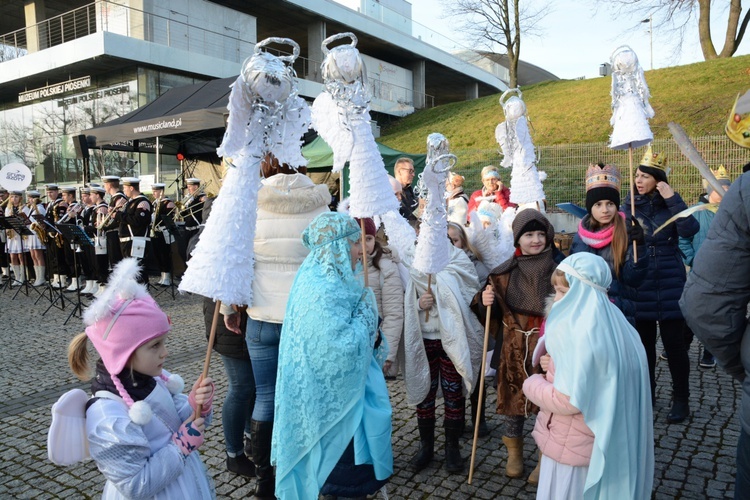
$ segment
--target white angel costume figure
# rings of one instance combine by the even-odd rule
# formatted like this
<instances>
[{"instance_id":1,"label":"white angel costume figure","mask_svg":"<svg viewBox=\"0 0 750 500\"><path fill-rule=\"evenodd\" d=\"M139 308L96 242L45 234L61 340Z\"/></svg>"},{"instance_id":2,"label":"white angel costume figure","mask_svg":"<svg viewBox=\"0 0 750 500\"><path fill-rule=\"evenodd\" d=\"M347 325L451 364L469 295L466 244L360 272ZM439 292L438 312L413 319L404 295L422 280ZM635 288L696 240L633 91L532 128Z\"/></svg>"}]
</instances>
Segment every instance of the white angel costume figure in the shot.
<instances>
[{"instance_id":1,"label":"white angel costume figure","mask_svg":"<svg viewBox=\"0 0 750 500\"><path fill-rule=\"evenodd\" d=\"M366 69L356 47L357 39L352 33L343 33L327 38L322 44L325 59L321 66L326 90L315 99L313 106L313 125L321 136L334 150L334 171L341 171L348 160L350 164L350 214L355 217L370 217L398 209L398 203L393 194L384 164L371 131L367 85ZM352 44L341 45L329 50L327 44L345 37L352 38Z\"/></svg>"},{"instance_id":2,"label":"white angel costume figure","mask_svg":"<svg viewBox=\"0 0 750 500\"><path fill-rule=\"evenodd\" d=\"M421 198L426 198L426 205L421 219L419 236L412 267L425 274L435 274L441 271L449 262L451 244L447 237L447 213L444 200L446 187L445 182L449 171L456 162L456 156L449 153L449 143L442 134L434 133L428 136L427 143L427 165L420 177L417 188Z\"/></svg>"},{"instance_id":3,"label":"white angel costume figure","mask_svg":"<svg viewBox=\"0 0 750 500\"><path fill-rule=\"evenodd\" d=\"M629 46L621 46L614 51L611 57L612 73L612 86L611 91L613 112L610 123L613 127L609 147L615 150L641 147L653 141L653 134L649 125L649 119L654 117L654 111L649 103L650 93L646 83L643 70L634 51Z\"/></svg>"},{"instance_id":4,"label":"white angel costume figure","mask_svg":"<svg viewBox=\"0 0 750 500\"><path fill-rule=\"evenodd\" d=\"M370 123L366 68L357 48L357 37L351 33L341 33L323 40L322 47L325 59L321 66L325 89L315 100L312 107L312 125L333 151L334 161L333 172L341 172L349 161L350 199L349 214L357 218L379 217L384 224L391 246L396 242L405 243L396 249L401 257L409 260L414 251L413 244L416 236L414 231L398 212L399 204L393 193L384 164L373 135ZM329 49L328 44L343 38L351 38L351 43Z\"/></svg>"},{"instance_id":5,"label":"white angel costume figure","mask_svg":"<svg viewBox=\"0 0 750 500\"><path fill-rule=\"evenodd\" d=\"M517 88L508 90L502 94L500 101L506 120L498 125L495 132L495 137L501 148L503 156L501 166L505 168L511 168L510 201L522 208L535 208L544 213L544 202L545 196L542 183L546 178L546 173L537 171L535 152L528 126L526 105L523 101L521 90Z\"/></svg>"},{"instance_id":6,"label":"white angel costume figure","mask_svg":"<svg viewBox=\"0 0 750 500\"><path fill-rule=\"evenodd\" d=\"M245 61L240 74L232 86L228 107L229 113L227 128L223 141L217 152L229 166L220 191L181 283L180 290L195 293L231 304L252 305L253 261L254 257L253 242L255 234L257 198L260 187L260 164L266 155L271 154L281 163L294 167L303 166L307 163L301 152L301 138L310 125L310 111L304 100L299 97L292 63L299 54L299 44L287 38L269 38L258 43L252 56ZM269 43L290 44L293 48L293 55L278 57L262 50Z\"/></svg>"}]
</instances>

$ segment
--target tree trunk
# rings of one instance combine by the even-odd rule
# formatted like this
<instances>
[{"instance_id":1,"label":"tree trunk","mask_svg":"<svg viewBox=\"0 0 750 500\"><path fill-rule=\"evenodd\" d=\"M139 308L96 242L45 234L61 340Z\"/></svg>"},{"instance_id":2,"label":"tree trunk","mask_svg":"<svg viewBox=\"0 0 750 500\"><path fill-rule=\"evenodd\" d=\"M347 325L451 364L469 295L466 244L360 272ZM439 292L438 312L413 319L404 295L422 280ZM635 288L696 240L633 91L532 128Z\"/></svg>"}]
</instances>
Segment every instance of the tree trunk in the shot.
<instances>
[{"instance_id":1,"label":"tree trunk","mask_svg":"<svg viewBox=\"0 0 750 500\"><path fill-rule=\"evenodd\" d=\"M711 38L710 22L711 6L711 0L699 0L699 38L702 51L705 60L709 60L719 58L728 58L733 56L737 49L743 37L749 21L750 21L750 10L744 17L740 26L740 20L742 12L741 0L731 0L729 8L729 14L723 47L720 53L717 53Z\"/></svg>"},{"instance_id":2,"label":"tree trunk","mask_svg":"<svg viewBox=\"0 0 750 500\"><path fill-rule=\"evenodd\" d=\"M520 55L520 46L521 42L520 37L520 25L518 0L513 2L513 26L512 41L509 47L508 53L509 67L509 88L518 88L517 70L518 72L518 62Z\"/></svg>"},{"instance_id":3,"label":"tree trunk","mask_svg":"<svg viewBox=\"0 0 750 500\"><path fill-rule=\"evenodd\" d=\"M711 4L710 0L699 0L699 38L702 51L705 60L709 60L717 58L717 54L711 38L710 16Z\"/></svg>"}]
</instances>

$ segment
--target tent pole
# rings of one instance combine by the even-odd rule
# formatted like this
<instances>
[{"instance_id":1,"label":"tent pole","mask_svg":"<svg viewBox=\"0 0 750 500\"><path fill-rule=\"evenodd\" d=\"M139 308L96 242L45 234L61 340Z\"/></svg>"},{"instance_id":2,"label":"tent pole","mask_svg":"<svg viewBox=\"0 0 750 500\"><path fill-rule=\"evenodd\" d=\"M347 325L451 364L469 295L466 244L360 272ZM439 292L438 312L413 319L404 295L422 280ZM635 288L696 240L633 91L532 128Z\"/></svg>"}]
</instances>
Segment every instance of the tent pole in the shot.
<instances>
[{"instance_id":1,"label":"tent pole","mask_svg":"<svg viewBox=\"0 0 750 500\"><path fill-rule=\"evenodd\" d=\"M157 136L156 139L156 172L155 178L156 176L156 183L161 182L160 177L160 143L159 136Z\"/></svg>"}]
</instances>

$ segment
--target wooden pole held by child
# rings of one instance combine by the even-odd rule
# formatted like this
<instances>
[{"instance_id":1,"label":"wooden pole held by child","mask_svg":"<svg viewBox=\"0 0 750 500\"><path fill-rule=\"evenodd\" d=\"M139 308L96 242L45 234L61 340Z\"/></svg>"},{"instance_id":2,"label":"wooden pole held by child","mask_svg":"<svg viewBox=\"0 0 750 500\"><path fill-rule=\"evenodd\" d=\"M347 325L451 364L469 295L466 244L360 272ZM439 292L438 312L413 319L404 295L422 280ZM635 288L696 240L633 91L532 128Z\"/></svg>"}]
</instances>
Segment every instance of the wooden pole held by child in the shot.
<instances>
[{"instance_id":1,"label":"wooden pole held by child","mask_svg":"<svg viewBox=\"0 0 750 500\"><path fill-rule=\"evenodd\" d=\"M209 336L207 350L202 373L198 385L208 376L212 351L215 341L216 334L220 313L221 301L217 300L215 304L215 309L212 321L212 324ZM203 405L199 404L195 410L194 419L199 418L203 409Z\"/></svg>"},{"instance_id":2,"label":"wooden pole held by child","mask_svg":"<svg viewBox=\"0 0 750 500\"><path fill-rule=\"evenodd\" d=\"M431 281L432 275L428 273L427 292L428 293L432 294L431 287ZM425 322L429 322L429 313L430 309L425 310Z\"/></svg>"},{"instance_id":3,"label":"wooden pole held by child","mask_svg":"<svg viewBox=\"0 0 750 500\"><path fill-rule=\"evenodd\" d=\"M486 360L488 349L488 344L492 306L488 306L486 310L485 327L483 349L481 361L481 367L479 377L479 389L478 400L479 404L483 404L484 400L484 375L486 371ZM468 480L470 486L472 482L475 462L478 437L480 422L482 412L477 410L475 421L469 473ZM491 284L487 286L491 289Z\"/></svg>"},{"instance_id":4,"label":"wooden pole held by child","mask_svg":"<svg viewBox=\"0 0 750 500\"><path fill-rule=\"evenodd\" d=\"M633 172L633 148L631 143L628 148L629 154L629 170L630 186L631 208L631 213L632 219L635 219L635 188ZM634 243L633 248L633 260L634 264L638 260L637 253L637 247Z\"/></svg>"},{"instance_id":5,"label":"wooden pole held by child","mask_svg":"<svg viewBox=\"0 0 750 500\"><path fill-rule=\"evenodd\" d=\"M366 236L365 225L364 218L360 218L361 237L362 255L362 259L364 279L364 286L369 288L369 277L367 257Z\"/></svg>"}]
</instances>

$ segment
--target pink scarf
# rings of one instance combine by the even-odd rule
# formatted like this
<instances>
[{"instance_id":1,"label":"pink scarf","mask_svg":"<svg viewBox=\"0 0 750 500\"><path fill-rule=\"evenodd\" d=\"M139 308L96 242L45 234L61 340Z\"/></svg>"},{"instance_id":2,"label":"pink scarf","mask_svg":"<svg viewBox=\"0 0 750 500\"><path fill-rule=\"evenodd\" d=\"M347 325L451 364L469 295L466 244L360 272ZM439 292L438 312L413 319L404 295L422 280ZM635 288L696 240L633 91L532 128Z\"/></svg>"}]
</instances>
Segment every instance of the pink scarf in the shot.
<instances>
[{"instance_id":1,"label":"pink scarf","mask_svg":"<svg viewBox=\"0 0 750 500\"><path fill-rule=\"evenodd\" d=\"M579 224L578 233L579 236L584 243L592 248L599 249L603 248L611 244L614 231L614 224L612 224L606 228L598 231L592 231L584 227L584 220L582 219ZM625 218L625 214L622 212L618 212L621 217Z\"/></svg>"}]
</instances>

